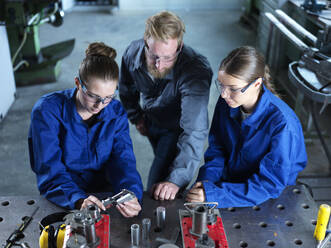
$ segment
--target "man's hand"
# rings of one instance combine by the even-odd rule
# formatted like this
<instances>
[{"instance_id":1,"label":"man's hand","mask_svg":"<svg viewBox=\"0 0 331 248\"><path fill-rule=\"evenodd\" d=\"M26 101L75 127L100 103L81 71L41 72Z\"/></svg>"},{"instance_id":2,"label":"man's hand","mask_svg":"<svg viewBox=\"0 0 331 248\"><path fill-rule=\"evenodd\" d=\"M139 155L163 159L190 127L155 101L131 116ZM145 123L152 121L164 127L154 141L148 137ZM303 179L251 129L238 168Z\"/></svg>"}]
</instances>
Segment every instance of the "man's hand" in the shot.
<instances>
[{"instance_id":1,"label":"man's hand","mask_svg":"<svg viewBox=\"0 0 331 248\"><path fill-rule=\"evenodd\" d=\"M146 136L147 136L148 133L147 130L144 117L141 117L137 122L135 125L137 130L138 130L141 135Z\"/></svg>"},{"instance_id":2,"label":"man's hand","mask_svg":"<svg viewBox=\"0 0 331 248\"><path fill-rule=\"evenodd\" d=\"M159 182L161 183L154 184L152 189L152 193L155 200L174 200L176 196L176 195L180 188L175 184L170 182Z\"/></svg>"},{"instance_id":3,"label":"man's hand","mask_svg":"<svg viewBox=\"0 0 331 248\"><path fill-rule=\"evenodd\" d=\"M191 189L187 194L186 197L186 201L189 202L204 202L206 200L205 195L205 194L202 182L197 182Z\"/></svg>"},{"instance_id":4,"label":"man's hand","mask_svg":"<svg viewBox=\"0 0 331 248\"><path fill-rule=\"evenodd\" d=\"M132 217L138 215L141 210L141 207L139 203L137 198L135 196L135 198L129 201L122 203L116 205L116 207L121 214L125 217Z\"/></svg>"},{"instance_id":5,"label":"man's hand","mask_svg":"<svg viewBox=\"0 0 331 248\"><path fill-rule=\"evenodd\" d=\"M78 200L75 205L77 206L75 207L81 210L85 208L89 205L95 204L96 205L101 209L105 211L106 209L100 200L96 197L92 195L91 195L89 196L87 197L89 198L84 199L80 207L79 206L81 200Z\"/></svg>"}]
</instances>

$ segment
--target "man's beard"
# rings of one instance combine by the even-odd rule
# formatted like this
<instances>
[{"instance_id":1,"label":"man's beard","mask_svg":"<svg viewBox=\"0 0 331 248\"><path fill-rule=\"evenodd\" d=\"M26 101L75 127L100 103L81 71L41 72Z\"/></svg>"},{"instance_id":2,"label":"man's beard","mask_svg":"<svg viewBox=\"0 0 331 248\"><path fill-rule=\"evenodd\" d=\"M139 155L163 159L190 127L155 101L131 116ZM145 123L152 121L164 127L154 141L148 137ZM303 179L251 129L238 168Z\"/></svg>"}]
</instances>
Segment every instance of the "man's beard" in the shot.
<instances>
[{"instance_id":1,"label":"man's beard","mask_svg":"<svg viewBox=\"0 0 331 248\"><path fill-rule=\"evenodd\" d=\"M153 77L157 79L161 79L163 78L170 72L173 67L175 63L174 63L169 67L167 68L163 71L162 72L158 71L155 65L156 64L151 64L147 63L147 67L148 71Z\"/></svg>"}]
</instances>

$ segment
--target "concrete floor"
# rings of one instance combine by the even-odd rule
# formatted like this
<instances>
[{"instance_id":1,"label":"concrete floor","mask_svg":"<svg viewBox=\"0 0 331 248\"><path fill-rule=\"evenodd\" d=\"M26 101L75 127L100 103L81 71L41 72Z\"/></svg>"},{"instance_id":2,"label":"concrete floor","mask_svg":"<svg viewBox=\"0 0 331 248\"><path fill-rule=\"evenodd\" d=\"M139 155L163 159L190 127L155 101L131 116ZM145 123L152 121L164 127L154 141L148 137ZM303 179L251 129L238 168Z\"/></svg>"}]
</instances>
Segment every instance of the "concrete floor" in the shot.
<instances>
[{"instance_id":1,"label":"concrete floor","mask_svg":"<svg viewBox=\"0 0 331 248\"><path fill-rule=\"evenodd\" d=\"M121 56L131 40L137 39L143 36L145 20L149 16L155 13L155 11L118 11L111 14L104 10L93 10L89 11L74 11L66 15L62 26L56 28L50 25L42 25L40 29L40 38L41 46L45 46L68 39L75 38L76 42L73 53L62 61L62 71L57 83L51 83L17 88L17 98L4 120L0 124L0 195L28 195L39 194L36 185L35 176L30 168L28 154L27 137L30 119L30 112L37 99L46 93L69 88L74 86L74 78L77 73L78 67L84 56L84 52L88 44L95 41L102 41L116 49L118 53L117 62L120 62ZM256 34L246 27L239 24L241 12L233 10L211 10L207 11L175 11L184 21L186 25L185 43L190 45L208 58L215 73L222 58L227 55L230 50L242 45L255 45ZM146 138L139 135L131 125L131 135L137 160L137 167L142 177L145 186L148 170L152 160L152 150ZM327 161L317 140L313 145L307 146L309 161L307 168L303 174L319 174L327 172ZM212 117L214 108L218 95L213 84L210 95L209 110L210 118ZM330 114L330 108L325 112ZM327 132L331 131L328 125Z\"/></svg>"}]
</instances>

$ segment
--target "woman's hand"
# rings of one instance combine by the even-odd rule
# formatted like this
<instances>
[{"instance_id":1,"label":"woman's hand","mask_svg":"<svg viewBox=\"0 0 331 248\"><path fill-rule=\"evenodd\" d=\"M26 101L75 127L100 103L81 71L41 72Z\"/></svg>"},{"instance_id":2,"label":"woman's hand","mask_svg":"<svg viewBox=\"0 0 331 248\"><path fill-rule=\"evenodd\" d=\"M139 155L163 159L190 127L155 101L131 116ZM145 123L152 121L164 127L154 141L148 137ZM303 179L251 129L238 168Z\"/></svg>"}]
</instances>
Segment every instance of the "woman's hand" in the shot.
<instances>
[{"instance_id":1,"label":"woman's hand","mask_svg":"<svg viewBox=\"0 0 331 248\"><path fill-rule=\"evenodd\" d=\"M81 199L76 202L75 205L76 208L81 210L85 208L87 208L88 205L95 205L101 209L105 211L106 209L105 207L100 200L96 197L92 195L91 195L87 197L89 198L83 199Z\"/></svg>"},{"instance_id":2,"label":"woman's hand","mask_svg":"<svg viewBox=\"0 0 331 248\"><path fill-rule=\"evenodd\" d=\"M141 207L139 203L137 198L135 196L135 198L129 201L122 203L116 205L116 207L121 214L125 217L133 217L137 215L138 215L141 210Z\"/></svg>"},{"instance_id":3,"label":"woman's hand","mask_svg":"<svg viewBox=\"0 0 331 248\"><path fill-rule=\"evenodd\" d=\"M197 182L190 190L187 194L186 197L186 201L189 202L204 202L206 199L204 190L202 182Z\"/></svg>"}]
</instances>

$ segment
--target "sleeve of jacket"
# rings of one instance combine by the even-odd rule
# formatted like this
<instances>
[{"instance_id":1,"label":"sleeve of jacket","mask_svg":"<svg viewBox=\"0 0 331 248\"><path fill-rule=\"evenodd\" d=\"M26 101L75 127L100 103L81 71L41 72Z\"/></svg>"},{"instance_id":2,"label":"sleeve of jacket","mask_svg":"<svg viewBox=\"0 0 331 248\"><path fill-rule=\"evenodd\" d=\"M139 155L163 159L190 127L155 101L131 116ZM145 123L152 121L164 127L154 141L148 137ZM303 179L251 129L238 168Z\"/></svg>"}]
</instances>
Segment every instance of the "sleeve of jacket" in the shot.
<instances>
[{"instance_id":1,"label":"sleeve of jacket","mask_svg":"<svg viewBox=\"0 0 331 248\"><path fill-rule=\"evenodd\" d=\"M191 182L200 163L206 138L208 133L208 110L209 92L212 75L211 68L200 69L199 71L198 69L186 76L179 87L181 98L181 111L180 126L182 130L177 143L178 153L170 169L170 173L167 180L181 187L184 187Z\"/></svg>"},{"instance_id":2,"label":"sleeve of jacket","mask_svg":"<svg viewBox=\"0 0 331 248\"><path fill-rule=\"evenodd\" d=\"M119 95L122 103L124 107L127 112L130 122L134 124L139 120L142 115L142 110L139 103L140 99L140 94L136 88L135 83L131 76L129 69L128 64L131 58L129 56L129 47L125 52L122 58L120 73L119 86Z\"/></svg>"},{"instance_id":3,"label":"sleeve of jacket","mask_svg":"<svg viewBox=\"0 0 331 248\"><path fill-rule=\"evenodd\" d=\"M65 166L61 160L62 152L59 139L60 127L60 123L57 117L59 113L56 113L56 109L49 106L47 108L42 105L38 105L33 110L31 116L31 123L29 133L29 148L31 168L36 174L38 187L40 192L44 197L57 205L67 208L74 209L74 205L77 200L82 198L84 199L87 197L84 191L79 188L73 181Z\"/></svg>"},{"instance_id":4,"label":"sleeve of jacket","mask_svg":"<svg viewBox=\"0 0 331 248\"><path fill-rule=\"evenodd\" d=\"M143 187L140 176L136 168L136 162L133 150L131 139L129 133L129 126L126 114L123 108L120 106L120 113L116 120L116 125L117 129L115 135L113 143L113 148L111 154L109 165L107 169L108 176L112 185L114 189L114 193L118 193L123 189L127 189L133 191L136 195L140 202L142 200L143 192Z\"/></svg>"},{"instance_id":5,"label":"sleeve of jacket","mask_svg":"<svg viewBox=\"0 0 331 248\"><path fill-rule=\"evenodd\" d=\"M197 181L209 181L214 183L220 181L222 176L225 164L225 152L223 146L221 142L221 138L219 138L220 132L219 127L220 129L220 103L218 103L215 108L212 123L209 134L208 141L209 145L204 157L205 163L200 169L198 176Z\"/></svg>"},{"instance_id":6,"label":"sleeve of jacket","mask_svg":"<svg viewBox=\"0 0 331 248\"><path fill-rule=\"evenodd\" d=\"M304 140L301 134L295 134L284 126L278 128L277 132L273 135L271 142L270 152L267 153L260 162L259 172L252 175L246 182L240 183L233 183L225 182L215 183L207 181L203 183L206 196L206 201L210 202L215 201L219 203L218 207L222 208L231 207L242 207L258 205L271 198L275 198L279 197L283 190L287 185L294 184L299 171L303 170L306 164L307 157L306 156Z\"/></svg>"}]
</instances>

